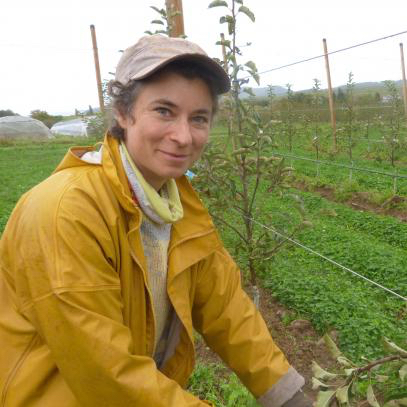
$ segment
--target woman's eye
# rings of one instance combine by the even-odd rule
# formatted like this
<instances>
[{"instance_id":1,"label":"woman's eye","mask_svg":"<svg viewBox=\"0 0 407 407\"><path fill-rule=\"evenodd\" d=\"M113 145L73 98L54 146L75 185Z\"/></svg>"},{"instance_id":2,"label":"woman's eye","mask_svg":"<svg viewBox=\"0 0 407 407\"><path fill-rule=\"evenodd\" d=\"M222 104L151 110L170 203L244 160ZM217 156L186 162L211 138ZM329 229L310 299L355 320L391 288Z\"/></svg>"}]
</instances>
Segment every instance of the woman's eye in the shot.
<instances>
[{"instance_id":1,"label":"woman's eye","mask_svg":"<svg viewBox=\"0 0 407 407\"><path fill-rule=\"evenodd\" d=\"M198 123L199 124L207 124L209 120L208 119L206 116L197 116L193 118L194 122Z\"/></svg>"},{"instance_id":2,"label":"woman's eye","mask_svg":"<svg viewBox=\"0 0 407 407\"><path fill-rule=\"evenodd\" d=\"M169 109L163 107L159 107L155 109L157 113L158 113L162 116L169 116L171 112L170 111Z\"/></svg>"}]
</instances>

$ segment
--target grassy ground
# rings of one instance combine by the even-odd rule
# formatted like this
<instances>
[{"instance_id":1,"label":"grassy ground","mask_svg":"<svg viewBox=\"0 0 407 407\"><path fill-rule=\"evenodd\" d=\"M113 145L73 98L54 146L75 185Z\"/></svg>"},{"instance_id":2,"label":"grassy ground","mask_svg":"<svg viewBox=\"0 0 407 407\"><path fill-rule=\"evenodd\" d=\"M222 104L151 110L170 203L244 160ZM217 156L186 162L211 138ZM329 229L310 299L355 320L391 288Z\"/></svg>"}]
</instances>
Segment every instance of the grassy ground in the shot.
<instances>
[{"instance_id":1,"label":"grassy ground","mask_svg":"<svg viewBox=\"0 0 407 407\"><path fill-rule=\"evenodd\" d=\"M193 373L189 381L188 387L189 391L202 399L215 403L217 407L255 407L260 405L256 403L254 398L242 384L235 374L231 374L221 363L208 363L202 362L197 364Z\"/></svg>"},{"instance_id":2,"label":"grassy ground","mask_svg":"<svg viewBox=\"0 0 407 407\"><path fill-rule=\"evenodd\" d=\"M300 180L320 186L329 186L334 190L330 197L338 202L333 202L313 193L293 188L284 196L271 196L263 185L258 199L263 212L256 220L268 223L267 215L271 214L274 228L288 231L299 217L294 207L292 195L296 195L303 201L307 216L314 226L297 235L298 241L308 247L402 296L407 298L407 224L393 217L354 210L341 203L356 193L364 193L380 205L393 195L393 179L382 175L353 171L351 182L349 178L349 170L327 165L317 173L315 163L293 160L294 172L292 179L294 183ZM386 335L405 347L407 327L407 310L405 301L358 277L297 246L290 246L280 252L269 262L258 265L263 282L281 302L312 321L315 327L321 332L337 329L342 350L353 358L372 357L381 354L380 338ZM386 172L396 172L390 163L377 160L378 152L368 155L361 139L353 149L354 166ZM298 156L316 158L309 134L295 139L291 153ZM332 162L350 164L345 147L336 155L330 154L329 140L325 137L320 159ZM400 211L406 211L405 202L407 195L407 180L398 180L397 191L401 198ZM222 228L222 236L226 244L233 253L238 241L232 231ZM404 164L407 160L407 153L402 151L398 153L397 170L407 175ZM289 153L287 138L279 135L276 141L278 151ZM239 225L239 216L232 212L225 214L233 225ZM242 265L246 263L241 253L236 252L235 256ZM219 137L227 131L219 128L214 137ZM380 137L373 128L371 137Z\"/></svg>"},{"instance_id":3,"label":"grassy ground","mask_svg":"<svg viewBox=\"0 0 407 407\"><path fill-rule=\"evenodd\" d=\"M23 193L50 175L64 156L69 146L76 145L94 144L95 140L78 138L74 139L70 138L62 138L55 141L39 142L40 143L24 142L2 144L0 147L0 234L3 230L8 218L18 199Z\"/></svg>"},{"instance_id":4,"label":"grassy ground","mask_svg":"<svg viewBox=\"0 0 407 407\"><path fill-rule=\"evenodd\" d=\"M290 246L280 252L268 263L259 267L264 285L270 288L273 294L278 300L312 321L315 327L321 332L335 328L339 333L340 345L344 351L352 357L377 356L380 352L380 338L387 335L405 346L407 328L406 309L403 301L314 255L299 247ZM380 216L371 213L355 211L344 205L331 202L307 192L290 191L301 197L313 227L306 229L296 237L299 242L407 298L407 248L406 244L407 225L392 217ZM287 229L287 225L298 216L290 196L267 198L264 212L273 214L273 226L278 230ZM227 229L222 229L222 235L226 244L232 252L237 242L235 235ZM242 265L245 260L239 252L235 256ZM239 222L236 216L229 214L235 225ZM257 220L266 222L266 218Z\"/></svg>"}]
</instances>

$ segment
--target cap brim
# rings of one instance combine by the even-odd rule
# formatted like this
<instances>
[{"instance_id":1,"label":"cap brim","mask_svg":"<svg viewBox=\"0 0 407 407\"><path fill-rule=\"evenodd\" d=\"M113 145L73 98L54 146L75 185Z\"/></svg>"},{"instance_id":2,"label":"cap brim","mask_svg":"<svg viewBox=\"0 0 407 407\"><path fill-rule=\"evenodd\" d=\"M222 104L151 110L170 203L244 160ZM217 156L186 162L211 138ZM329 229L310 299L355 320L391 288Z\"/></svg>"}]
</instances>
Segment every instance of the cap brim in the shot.
<instances>
[{"instance_id":1,"label":"cap brim","mask_svg":"<svg viewBox=\"0 0 407 407\"><path fill-rule=\"evenodd\" d=\"M149 67L143 70L142 70L129 79L135 80L142 79L146 78L165 66L174 61L179 60L193 61L202 66L212 75L214 82L217 88L217 93L220 94L226 93L231 89L230 81L229 77L221 66L215 61L209 57L204 55L195 53L189 54L181 54L161 61L155 65Z\"/></svg>"}]
</instances>

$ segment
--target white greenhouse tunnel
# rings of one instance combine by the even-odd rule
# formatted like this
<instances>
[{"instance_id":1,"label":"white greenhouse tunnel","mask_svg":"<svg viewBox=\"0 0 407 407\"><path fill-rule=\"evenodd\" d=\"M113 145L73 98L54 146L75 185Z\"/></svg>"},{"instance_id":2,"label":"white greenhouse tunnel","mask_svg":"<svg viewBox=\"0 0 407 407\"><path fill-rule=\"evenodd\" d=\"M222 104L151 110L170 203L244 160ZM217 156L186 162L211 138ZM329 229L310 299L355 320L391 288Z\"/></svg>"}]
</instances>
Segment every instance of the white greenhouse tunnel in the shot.
<instances>
[{"instance_id":1,"label":"white greenhouse tunnel","mask_svg":"<svg viewBox=\"0 0 407 407\"><path fill-rule=\"evenodd\" d=\"M84 120L80 119L72 119L74 120L64 121L58 122L53 125L50 130L53 135L62 135L83 137L84 136L88 136L87 129L87 124Z\"/></svg>"}]
</instances>

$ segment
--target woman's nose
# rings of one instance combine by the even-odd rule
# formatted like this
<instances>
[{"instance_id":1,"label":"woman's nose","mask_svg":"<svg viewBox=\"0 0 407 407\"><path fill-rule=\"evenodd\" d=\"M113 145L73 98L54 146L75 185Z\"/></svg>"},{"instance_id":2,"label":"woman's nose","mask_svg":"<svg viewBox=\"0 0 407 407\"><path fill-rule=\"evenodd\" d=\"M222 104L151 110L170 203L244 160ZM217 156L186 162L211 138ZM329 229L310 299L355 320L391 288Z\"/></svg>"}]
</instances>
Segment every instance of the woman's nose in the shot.
<instances>
[{"instance_id":1,"label":"woman's nose","mask_svg":"<svg viewBox=\"0 0 407 407\"><path fill-rule=\"evenodd\" d=\"M192 137L190 125L187 119L181 119L177 121L176 125L173 130L172 134L171 139L176 142L181 146L185 146L191 143L192 139Z\"/></svg>"}]
</instances>

